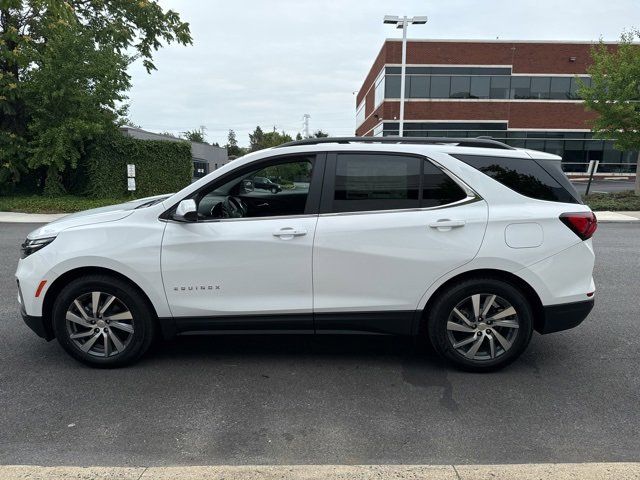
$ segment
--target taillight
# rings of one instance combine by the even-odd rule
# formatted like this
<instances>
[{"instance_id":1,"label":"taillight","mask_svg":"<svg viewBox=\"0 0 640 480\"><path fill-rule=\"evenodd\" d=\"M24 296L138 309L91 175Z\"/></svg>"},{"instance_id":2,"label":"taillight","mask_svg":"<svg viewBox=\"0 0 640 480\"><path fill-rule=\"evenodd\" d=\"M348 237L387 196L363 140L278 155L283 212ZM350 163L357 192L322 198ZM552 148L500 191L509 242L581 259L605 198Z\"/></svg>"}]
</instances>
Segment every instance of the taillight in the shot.
<instances>
[{"instance_id":1,"label":"taillight","mask_svg":"<svg viewBox=\"0 0 640 480\"><path fill-rule=\"evenodd\" d=\"M592 237L597 228L597 218L593 212L577 212L575 213L564 213L559 216L560 220L576 234L581 240L586 240Z\"/></svg>"}]
</instances>

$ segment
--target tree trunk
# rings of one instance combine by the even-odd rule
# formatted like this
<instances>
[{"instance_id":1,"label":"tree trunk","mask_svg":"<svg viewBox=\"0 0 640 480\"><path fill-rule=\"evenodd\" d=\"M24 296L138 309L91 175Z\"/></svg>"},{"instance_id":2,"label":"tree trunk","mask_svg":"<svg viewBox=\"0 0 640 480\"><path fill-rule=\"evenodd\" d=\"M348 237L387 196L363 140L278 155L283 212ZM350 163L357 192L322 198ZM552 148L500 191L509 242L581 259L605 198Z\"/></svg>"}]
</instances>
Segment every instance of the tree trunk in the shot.
<instances>
[{"instance_id":1,"label":"tree trunk","mask_svg":"<svg viewBox=\"0 0 640 480\"><path fill-rule=\"evenodd\" d=\"M637 163L636 168L635 191L635 195L640 196L640 151L639 151L636 159Z\"/></svg>"}]
</instances>

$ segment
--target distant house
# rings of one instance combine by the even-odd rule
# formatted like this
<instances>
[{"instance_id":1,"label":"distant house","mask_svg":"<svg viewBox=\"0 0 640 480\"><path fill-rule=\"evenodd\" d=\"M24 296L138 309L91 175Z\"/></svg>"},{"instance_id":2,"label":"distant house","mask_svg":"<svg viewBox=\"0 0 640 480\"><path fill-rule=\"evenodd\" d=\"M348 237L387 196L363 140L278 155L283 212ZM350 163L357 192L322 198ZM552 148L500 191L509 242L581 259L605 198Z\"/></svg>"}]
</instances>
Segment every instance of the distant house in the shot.
<instances>
[{"instance_id":1,"label":"distant house","mask_svg":"<svg viewBox=\"0 0 640 480\"><path fill-rule=\"evenodd\" d=\"M199 178L229 162L229 160L226 148L216 146L204 143L194 142L189 142L191 145L191 151L194 168L193 178ZM187 140L182 139L169 135L150 132L136 127L124 126L119 128L123 134L133 138L144 140L154 140L178 142L179 141L186 142Z\"/></svg>"}]
</instances>

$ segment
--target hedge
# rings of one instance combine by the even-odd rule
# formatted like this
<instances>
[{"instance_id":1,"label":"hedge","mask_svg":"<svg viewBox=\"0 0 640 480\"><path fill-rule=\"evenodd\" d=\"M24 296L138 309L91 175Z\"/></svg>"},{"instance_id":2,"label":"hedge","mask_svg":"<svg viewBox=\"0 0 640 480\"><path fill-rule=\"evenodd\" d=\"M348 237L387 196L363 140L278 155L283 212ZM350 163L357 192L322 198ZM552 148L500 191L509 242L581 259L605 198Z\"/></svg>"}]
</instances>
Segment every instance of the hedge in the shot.
<instances>
[{"instance_id":1,"label":"hedge","mask_svg":"<svg viewBox=\"0 0 640 480\"><path fill-rule=\"evenodd\" d=\"M179 142L136 139L119 134L107 136L98 144L90 155L87 164L88 183L86 193L94 198L120 198L132 194L137 198L178 191L191 183L193 171L190 142ZM136 168L136 192L127 192L127 164L134 164Z\"/></svg>"}]
</instances>

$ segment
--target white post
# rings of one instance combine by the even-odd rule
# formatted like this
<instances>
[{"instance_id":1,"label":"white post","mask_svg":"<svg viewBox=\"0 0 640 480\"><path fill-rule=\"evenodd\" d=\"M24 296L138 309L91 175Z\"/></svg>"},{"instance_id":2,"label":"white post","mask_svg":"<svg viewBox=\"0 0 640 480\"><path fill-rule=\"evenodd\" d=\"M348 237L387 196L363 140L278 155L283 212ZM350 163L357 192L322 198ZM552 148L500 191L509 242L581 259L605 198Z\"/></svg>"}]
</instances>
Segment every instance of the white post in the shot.
<instances>
[{"instance_id":1,"label":"white post","mask_svg":"<svg viewBox=\"0 0 640 480\"><path fill-rule=\"evenodd\" d=\"M402 59L401 72L400 101L399 137L403 137L404 127L405 86L406 64L406 57L407 31L408 19L405 15L402 20L403 35L402 46Z\"/></svg>"}]
</instances>

